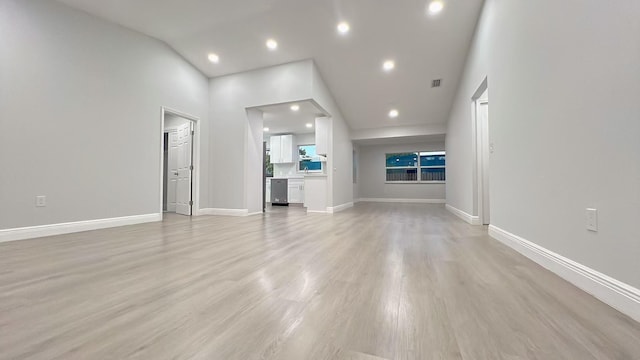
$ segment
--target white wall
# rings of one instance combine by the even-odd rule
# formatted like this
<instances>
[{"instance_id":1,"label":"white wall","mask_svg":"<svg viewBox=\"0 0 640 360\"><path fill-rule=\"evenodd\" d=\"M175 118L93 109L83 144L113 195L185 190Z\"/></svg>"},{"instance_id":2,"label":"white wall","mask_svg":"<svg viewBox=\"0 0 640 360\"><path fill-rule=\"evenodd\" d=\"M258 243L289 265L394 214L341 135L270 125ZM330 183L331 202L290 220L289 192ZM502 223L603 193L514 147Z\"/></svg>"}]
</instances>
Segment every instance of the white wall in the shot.
<instances>
[{"instance_id":1,"label":"white wall","mask_svg":"<svg viewBox=\"0 0 640 360\"><path fill-rule=\"evenodd\" d=\"M253 184L254 179L261 179L262 166L248 165L249 155L253 153L247 146L249 128L246 108L272 104L306 100L311 98L312 61L302 61L210 79L209 84L211 126L209 135L211 139L209 149L211 164L209 177L210 181L209 188L210 193L209 203L212 208L233 209L249 209L250 204L255 207L253 196L248 200L248 186L262 188L260 184ZM262 142L261 135L255 134L254 142ZM257 197L258 205L261 197Z\"/></svg>"},{"instance_id":2,"label":"white wall","mask_svg":"<svg viewBox=\"0 0 640 360\"><path fill-rule=\"evenodd\" d=\"M176 129L181 125L185 124L189 122L190 121L186 119L172 114L165 114L165 118L164 129L167 130L172 129Z\"/></svg>"},{"instance_id":3,"label":"white wall","mask_svg":"<svg viewBox=\"0 0 640 360\"><path fill-rule=\"evenodd\" d=\"M359 176L358 183L359 198L408 199L418 199L441 200L445 200L445 184L439 183L392 184L386 183L386 159L385 154L392 153L415 151L441 151L445 149L445 145L442 141L432 143L409 144L395 145L381 145L359 146Z\"/></svg>"},{"instance_id":4,"label":"white wall","mask_svg":"<svg viewBox=\"0 0 640 360\"><path fill-rule=\"evenodd\" d=\"M640 78L640 23L637 19L640 9L639 1L617 1L604 3L597 1L561 1L543 0L532 2L487 0L450 117L447 135L448 178L447 201L453 206L467 212L472 212L471 111L471 96L484 77L488 75L490 135L496 149L491 158L491 223L498 227L635 287L639 288L640 230L636 223L640 217ZM587 206L599 209L599 233L586 232L584 214Z\"/></svg>"},{"instance_id":5,"label":"white wall","mask_svg":"<svg viewBox=\"0 0 640 360\"><path fill-rule=\"evenodd\" d=\"M308 133L304 134L295 134L294 137L294 142L296 146L307 145L315 145L315 133Z\"/></svg>"},{"instance_id":6,"label":"white wall","mask_svg":"<svg viewBox=\"0 0 640 360\"><path fill-rule=\"evenodd\" d=\"M245 142L245 151L246 155L245 159L247 179L245 177L245 202L249 214L259 213L263 211L263 168L264 164L263 159L263 112L257 109L246 109L247 123L247 136Z\"/></svg>"},{"instance_id":7,"label":"white wall","mask_svg":"<svg viewBox=\"0 0 640 360\"><path fill-rule=\"evenodd\" d=\"M488 61L487 57L490 51L486 46L493 21L489 9L492 5L491 1L486 1L467 58L463 75L458 86L457 94L452 107L447 125L446 136L447 165L446 172L447 181L446 196L447 204L452 206L470 215L477 215L477 209L474 209L474 167L473 148L475 135L472 122L472 97L487 75ZM490 112L494 111L491 107Z\"/></svg>"},{"instance_id":8,"label":"white wall","mask_svg":"<svg viewBox=\"0 0 640 360\"><path fill-rule=\"evenodd\" d=\"M331 207L352 203L353 199L352 166L352 157L353 145L350 134L350 130L342 114L331 93L324 82L320 73L314 63L313 70L313 80L312 89L313 99L325 110L330 113L331 117L330 128L329 153L327 157L328 191L330 193L328 206Z\"/></svg>"},{"instance_id":9,"label":"white wall","mask_svg":"<svg viewBox=\"0 0 640 360\"><path fill-rule=\"evenodd\" d=\"M351 139L357 141L373 139L377 140L384 139L423 137L430 136L444 135L447 127L446 124L429 124L425 125L399 126L390 126L378 128L351 130Z\"/></svg>"},{"instance_id":10,"label":"white wall","mask_svg":"<svg viewBox=\"0 0 640 360\"><path fill-rule=\"evenodd\" d=\"M352 161L355 162L351 165L355 166L355 177L356 178L352 179L353 185L353 198L358 200L361 196L360 195L361 173L360 166L360 156L361 146L359 146L354 143L353 146L353 150Z\"/></svg>"},{"instance_id":11,"label":"white wall","mask_svg":"<svg viewBox=\"0 0 640 360\"><path fill-rule=\"evenodd\" d=\"M159 213L160 199L161 105L200 117L203 128L207 130L207 79L162 42L104 21L52 1L25 1L5 0L0 3L0 66L0 161L4 170L0 176L0 229L155 213ZM47 207L35 208L35 195L47 195ZM208 200L204 192L203 204Z\"/></svg>"}]
</instances>

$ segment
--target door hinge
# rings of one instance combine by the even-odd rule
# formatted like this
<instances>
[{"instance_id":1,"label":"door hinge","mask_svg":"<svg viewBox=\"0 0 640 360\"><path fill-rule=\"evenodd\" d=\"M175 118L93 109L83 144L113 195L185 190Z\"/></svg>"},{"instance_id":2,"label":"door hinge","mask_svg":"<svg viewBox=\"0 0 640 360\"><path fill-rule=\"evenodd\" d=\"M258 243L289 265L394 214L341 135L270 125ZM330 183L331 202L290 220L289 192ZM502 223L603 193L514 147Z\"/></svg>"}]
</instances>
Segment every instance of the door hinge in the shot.
<instances>
[{"instance_id":1,"label":"door hinge","mask_svg":"<svg viewBox=\"0 0 640 360\"><path fill-rule=\"evenodd\" d=\"M194 130L192 130L191 133L192 137L194 134Z\"/></svg>"},{"instance_id":2,"label":"door hinge","mask_svg":"<svg viewBox=\"0 0 640 360\"><path fill-rule=\"evenodd\" d=\"M193 202L191 199L189 202L189 206L193 206Z\"/></svg>"},{"instance_id":3,"label":"door hinge","mask_svg":"<svg viewBox=\"0 0 640 360\"><path fill-rule=\"evenodd\" d=\"M192 165L190 165L190 170L193 171L194 170L194 166Z\"/></svg>"}]
</instances>

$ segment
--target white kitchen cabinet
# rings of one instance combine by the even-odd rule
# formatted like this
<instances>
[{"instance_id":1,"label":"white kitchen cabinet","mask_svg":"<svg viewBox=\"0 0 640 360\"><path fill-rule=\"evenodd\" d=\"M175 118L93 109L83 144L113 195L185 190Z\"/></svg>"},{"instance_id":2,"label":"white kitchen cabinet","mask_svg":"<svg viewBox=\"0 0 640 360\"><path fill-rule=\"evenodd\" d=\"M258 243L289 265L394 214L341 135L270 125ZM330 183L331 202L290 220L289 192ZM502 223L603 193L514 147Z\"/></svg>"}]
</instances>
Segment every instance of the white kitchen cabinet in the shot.
<instances>
[{"instance_id":1,"label":"white kitchen cabinet","mask_svg":"<svg viewBox=\"0 0 640 360\"><path fill-rule=\"evenodd\" d=\"M279 136L271 136L270 139L270 162L273 164L280 163L282 149L281 146L281 137Z\"/></svg>"},{"instance_id":2,"label":"white kitchen cabinet","mask_svg":"<svg viewBox=\"0 0 640 360\"><path fill-rule=\"evenodd\" d=\"M288 203L304 203L304 179L292 179L290 178L288 182Z\"/></svg>"},{"instance_id":3,"label":"white kitchen cabinet","mask_svg":"<svg viewBox=\"0 0 640 360\"><path fill-rule=\"evenodd\" d=\"M294 146L293 135L281 135L281 163L290 163L294 162L293 152L294 150ZM297 161L297 155L296 158Z\"/></svg>"},{"instance_id":4,"label":"white kitchen cabinet","mask_svg":"<svg viewBox=\"0 0 640 360\"><path fill-rule=\"evenodd\" d=\"M294 154L295 148L293 135L275 135L270 137L270 155L271 163L273 164L292 163L296 161L298 157L297 154Z\"/></svg>"}]
</instances>

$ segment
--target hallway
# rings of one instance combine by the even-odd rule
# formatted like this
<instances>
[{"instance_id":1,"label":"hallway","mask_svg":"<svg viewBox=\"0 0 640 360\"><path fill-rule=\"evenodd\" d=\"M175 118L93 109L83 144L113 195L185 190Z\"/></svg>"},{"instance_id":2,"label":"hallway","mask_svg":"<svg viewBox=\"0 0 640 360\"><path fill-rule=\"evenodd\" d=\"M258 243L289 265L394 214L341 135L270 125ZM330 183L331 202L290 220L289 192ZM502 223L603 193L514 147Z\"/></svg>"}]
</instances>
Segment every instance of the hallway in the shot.
<instances>
[{"instance_id":1,"label":"hallway","mask_svg":"<svg viewBox=\"0 0 640 360\"><path fill-rule=\"evenodd\" d=\"M442 205L419 204L359 203L354 208L332 215L275 212L253 217L167 216L162 223L152 223L0 244L0 359L471 359L640 359L640 325L489 237L484 227L467 225L446 211Z\"/></svg>"}]
</instances>

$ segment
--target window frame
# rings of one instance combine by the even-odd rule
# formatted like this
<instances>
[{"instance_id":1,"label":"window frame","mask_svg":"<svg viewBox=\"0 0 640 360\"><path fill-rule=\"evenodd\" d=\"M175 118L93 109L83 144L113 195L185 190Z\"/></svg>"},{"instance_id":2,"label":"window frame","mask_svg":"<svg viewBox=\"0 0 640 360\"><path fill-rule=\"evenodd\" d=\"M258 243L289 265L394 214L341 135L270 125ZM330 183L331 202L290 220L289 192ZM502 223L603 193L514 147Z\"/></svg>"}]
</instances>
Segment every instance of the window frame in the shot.
<instances>
[{"instance_id":1,"label":"window frame","mask_svg":"<svg viewBox=\"0 0 640 360\"><path fill-rule=\"evenodd\" d=\"M385 153L385 160L384 174L385 184L446 184L446 176L444 180L422 180L422 169L444 169L446 174L446 150L436 150L434 151L408 151L389 153ZM417 164L414 166L403 166L387 167L387 159L389 155L406 154L409 153L413 153L417 154ZM387 171L391 169L415 169L417 180L413 180L397 181L387 180ZM422 166L420 157L426 155L438 155L445 156L445 165L427 166Z\"/></svg>"}]
</instances>

